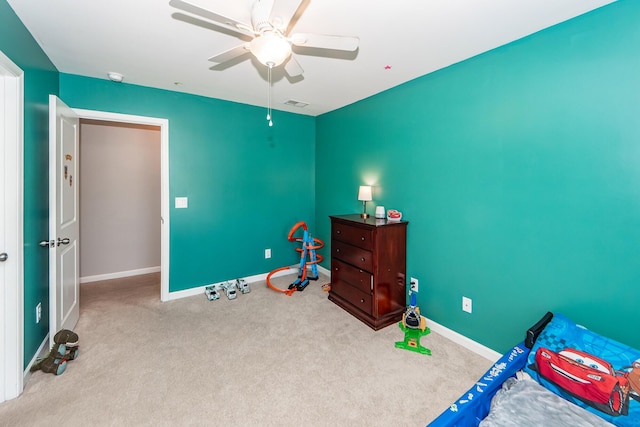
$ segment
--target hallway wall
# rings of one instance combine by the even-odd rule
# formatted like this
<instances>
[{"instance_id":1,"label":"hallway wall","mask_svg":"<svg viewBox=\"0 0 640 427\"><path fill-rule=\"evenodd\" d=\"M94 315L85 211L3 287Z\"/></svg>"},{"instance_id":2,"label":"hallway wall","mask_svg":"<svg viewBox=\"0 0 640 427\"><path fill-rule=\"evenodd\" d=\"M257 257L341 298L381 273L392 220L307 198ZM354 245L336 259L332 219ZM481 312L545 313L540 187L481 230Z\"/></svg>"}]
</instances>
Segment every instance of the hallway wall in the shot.
<instances>
[{"instance_id":1,"label":"hallway wall","mask_svg":"<svg viewBox=\"0 0 640 427\"><path fill-rule=\"evenodd\" d=\"M160 127L87 120L81 120L80 162L80 276L82 281L90 281L115 275L124 276L136 270L160 268L161 185Z\"/></svg>"}]
</instances>

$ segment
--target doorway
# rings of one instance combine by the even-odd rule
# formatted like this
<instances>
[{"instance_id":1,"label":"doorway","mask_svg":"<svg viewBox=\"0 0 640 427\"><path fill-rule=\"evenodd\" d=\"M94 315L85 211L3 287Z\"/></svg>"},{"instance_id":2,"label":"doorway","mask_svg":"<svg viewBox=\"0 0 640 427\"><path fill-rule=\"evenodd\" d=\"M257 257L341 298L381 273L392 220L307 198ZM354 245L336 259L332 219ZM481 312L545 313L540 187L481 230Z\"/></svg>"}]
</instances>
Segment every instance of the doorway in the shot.
<instances>
[{"instance_id":1,"label":"doorway","mask_svg":"<svg viewBox=\"0 0 640 427\"><path fill-rule=\"evenodd\" d=\"M160 215L156 220L160 227L160 270L161 276L160 297L162 301L169 301L169 295L169 190L168 167L168 120L166 119L130 115L78 109L73 109L80 118L82 123L96 123L100 122L104 124L111 123L121 127L131 127L137 129L158 129L160 134ZM134 269L134 275L151 271L144 269ZM84 177L80 176L80 185L82 188ZM81 152L80 156L82 159L82 134L81 137ZM117 164L112 166L117 169ZM83 220L81 216L81 228ZM83 255L82 246L80 250ZM114 278L123 276L112 276Z\"/></svg>"},{"instance_id":2,"label":"doorway","mask_svg":"<svg viewBox=\"0 0 640 427\"><path fill-rule=\"evenodd\" d=\"M80 173L81 179L79 204L80 208L80 283L108 280L160 272L160 232L161 202L160 127L147 125L80 119Z\"/></svg>"}]
</instances>

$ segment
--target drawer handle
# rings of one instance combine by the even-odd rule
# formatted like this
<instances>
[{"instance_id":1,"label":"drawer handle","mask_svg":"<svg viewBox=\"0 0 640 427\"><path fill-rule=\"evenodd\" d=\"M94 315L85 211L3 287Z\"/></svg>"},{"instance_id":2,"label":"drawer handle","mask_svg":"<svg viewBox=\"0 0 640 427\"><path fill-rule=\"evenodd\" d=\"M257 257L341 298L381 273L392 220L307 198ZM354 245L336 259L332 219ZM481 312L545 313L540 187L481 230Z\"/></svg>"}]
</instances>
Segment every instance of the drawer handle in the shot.
<instances>
[{"instance_id":1,"label":"drawer handle","mask_svg":"<svg viewBox=\"0 0 640 427\"><path fill-rule=\"evenodd\" d=\"M336 253L339 253L340 251L340 250L338 247L336 250Z\"/></svg>"},{"instance_id":2,"label":"drawer handle","mask_svg":"<svg viewBox=\"0 0 640 427\"><path fill-rule=\"evenodd\" d=\"M365 260L364 256L363 258L362 256L361 261L364 262Z\"/></svg>"},{"instance_id":3,"label":"drawer handle","mask_svg":"<svg viewBox=\"0 0 640 427\"><path fill-rule=\"evenodd\" d=\"M363 299L361 299L361 303L364 303L366 301Z\"/></svg>"},{"instance_id":4,"label":"drawer handle","mask_svg":"<svg viewBox=\"0 0 640 427\"><path fill-rule=\"evenodd\" d=\"M365 237L363 235L361 238L362 241L365 241Z\"/></svg>"},{"instance_id":5,"label":"drawer handle","mask_svg":"<svg viewBox=\"0 0 640 427\"><path fill-rule=\"evenodd\" d=\"M341 230L336 230L336 234L341 234Z\"/></svg>"},{"instance_id":6,"label":"drawer handle","mask_svg":"<svg viewBox=\"0 0 640 427\"><path fill-rule=\"evenodd\" d=\"M337 267L335 267L335 271L339 271L339 268Z\"/></svg>"}]
</instances>

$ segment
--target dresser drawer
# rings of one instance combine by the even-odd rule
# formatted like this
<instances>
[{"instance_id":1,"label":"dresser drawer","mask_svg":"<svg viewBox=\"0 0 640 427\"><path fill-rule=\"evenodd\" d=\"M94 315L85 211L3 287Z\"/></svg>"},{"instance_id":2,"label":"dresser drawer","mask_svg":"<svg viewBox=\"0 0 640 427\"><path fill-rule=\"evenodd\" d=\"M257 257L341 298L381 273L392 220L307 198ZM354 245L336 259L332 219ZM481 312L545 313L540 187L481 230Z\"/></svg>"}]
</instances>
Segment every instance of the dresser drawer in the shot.
<instances>
[{"instance_id":1,"label":"dresser drawer","mask_svg":"<svg viewBox=\"0 0 640 427\"><path fill-rule=\"evenodd\" d=\"M341 223L334 223L332 226L332 239L336 239L349 244L368 250L372 250L373 246L373 234L372 230L363 228L345 225Z\"/></svg>"},{"instance_id":2,"label":"dresser drawer","mask_svg":"<svg viewBox=\"0 0 640 427\"><path fill-rule=\"evenodd\" d=\"M331 291L346 301L369 315L372 313L372 298L370 294L361 291L355 287L343 281L335 280L332 277Z\"/></svg>"},{"instance_id":3,"label":"dresser drawer","mask_svg":"<svg viewBox=\"0 0 640 427\"><path fill-rule=\"evenodd\" d=\"M355 246L350 245L340 241L332 240L332 257L337 258L358 268L371 272L373 271L373 261L372 252Z\"/></svg>"},{"instance_id":4,"label":"dresser drawer","mask_svg":"<svg viewBox=\"0 0 640 427\"><path fill-rule=\"evenodd\" d=\"M332 280L349 283L349 284L366 293L371 293L372 291L373 275L370 273L364 270L356 268L335 258L332 258L331 267L331 274Z\"/></svg>"}]
</instances>

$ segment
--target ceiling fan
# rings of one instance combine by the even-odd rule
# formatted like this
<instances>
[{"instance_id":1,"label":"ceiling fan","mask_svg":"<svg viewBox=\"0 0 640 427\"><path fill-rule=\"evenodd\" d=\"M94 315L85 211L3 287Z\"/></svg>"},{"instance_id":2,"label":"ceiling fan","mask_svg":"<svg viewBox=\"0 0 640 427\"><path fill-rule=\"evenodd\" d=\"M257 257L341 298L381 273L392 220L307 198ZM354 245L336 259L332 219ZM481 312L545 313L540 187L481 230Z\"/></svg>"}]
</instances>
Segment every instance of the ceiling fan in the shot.
<instances>
[{"instance_id":1,"label":"ceiling fan","mask_svg":"<svg viewBox=\"0 0 640 427\"><path fill-rule=\"evenodd\" d=\"M245 36L250 36L252 40L213 56L208 60L216 63L221 64L249 53L253 54L259 61L270 69L284 63L284 70L291 78L303 74L303 69L292 55L292 46L348 51L355 51L358 47L360 41L357 37L326 35L310 33L299 33L289 34L290 30L289 25L305 0L255 0L251 10L251 24L244 23L209 10L184 0L172 0L168 3L173 7L206 19L224 28Z\"/></svg>"}]
</instances>

